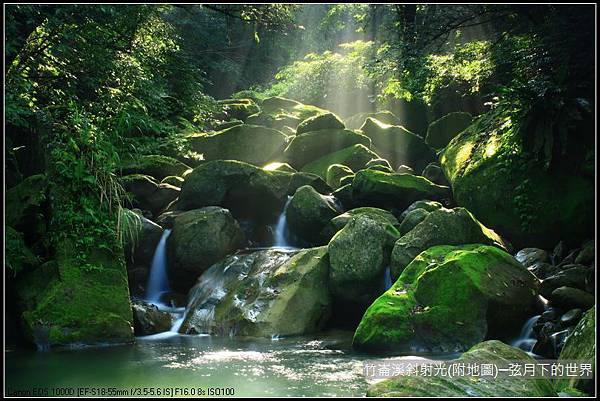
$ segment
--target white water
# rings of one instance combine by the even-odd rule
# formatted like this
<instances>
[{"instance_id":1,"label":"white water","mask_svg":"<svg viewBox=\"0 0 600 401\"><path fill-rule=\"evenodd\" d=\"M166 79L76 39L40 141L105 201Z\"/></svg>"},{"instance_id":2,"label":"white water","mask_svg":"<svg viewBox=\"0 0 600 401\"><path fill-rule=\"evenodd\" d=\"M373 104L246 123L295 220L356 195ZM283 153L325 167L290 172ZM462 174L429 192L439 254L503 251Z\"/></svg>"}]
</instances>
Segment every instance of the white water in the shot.
<instances>
[{"instance_id":1,"label":"white water","mask_svg":"<svg viewBox=\"0 0 600 401\"><path fill-rule=\"evenodd\" d=\"M385 268L383 285L384 287L384 291L387 291L393 284L391 276L391 273L390 266L388 266Z\"/></svg>"},{"instance_id":2,"label":"white water","mask_svg":"<svg viewBox=\"0 0 600 401\"><path fill-rule=\"evenodd\" d=\"M514 340L511 344L512 345L525 351L531 353L537 341L533 333L533 327L537 321L540 317L540 315L537 315L530 318L524 325L518 338Z\"/></svg>"},{"instance_id":3,"label":"white water","mask_svg":"<svg viewBox=\"0 0 600 401\"><path fill-rule=\"evenodd\" d=\"M166 242L171 232L171 229L165 229L155 251L153 258L149 277L146 290L146 300L151 303L153 303L160 307L160 298L162 294L169 291L167 275Z\"/></svg>"},{"instance_id":4,"label":"white water","mask_svg":"<svg viewBox=\"0 0 600 401\"><path fill-rule=\"evenodd\" d=\"M279 218L275 228L275 236L274 247L289 248L293 246L289 243L288 236L289 236L288 231L286 212L292 198L293 197L289 196L286 202L283 210Z\"/></svg>"}]
</instances>

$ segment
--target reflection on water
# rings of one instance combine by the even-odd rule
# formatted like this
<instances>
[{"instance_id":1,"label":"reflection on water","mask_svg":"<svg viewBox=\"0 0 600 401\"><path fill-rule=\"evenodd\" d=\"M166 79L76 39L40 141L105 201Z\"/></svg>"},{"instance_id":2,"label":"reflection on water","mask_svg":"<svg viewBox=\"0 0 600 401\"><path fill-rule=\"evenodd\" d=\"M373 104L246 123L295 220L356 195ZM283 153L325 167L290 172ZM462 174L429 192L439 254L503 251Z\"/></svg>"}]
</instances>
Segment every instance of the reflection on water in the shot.
<instances>
[{"instance_id":1,"label":"reflection on water","mask_svg":"<svg viewBox=\"0 0 600 401\"><path fill-rule=\"evenodd\" d=\"M45 353L20 350L6 352L6 371L7 389L12 391L37 387L88 386L125 388L138 387L234 387L236 396L363 396L367 387L363 374L363 362L375 357L352 353L349 348L352 332L331 332L311 337L282 338L277 341L266 339L252 339L205 336L185 336L173 334L167 337L151 336L139 338L135 345L88 349L54 351Z\"/></svg>"}]
</instances>

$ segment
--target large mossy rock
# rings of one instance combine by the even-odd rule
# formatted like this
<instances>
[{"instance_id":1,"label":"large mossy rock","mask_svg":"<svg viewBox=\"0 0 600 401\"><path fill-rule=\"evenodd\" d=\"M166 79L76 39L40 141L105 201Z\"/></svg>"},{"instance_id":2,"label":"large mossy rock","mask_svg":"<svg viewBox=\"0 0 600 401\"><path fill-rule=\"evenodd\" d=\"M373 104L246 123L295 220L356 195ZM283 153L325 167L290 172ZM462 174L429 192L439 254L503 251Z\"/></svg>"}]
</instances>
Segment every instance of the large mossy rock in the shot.
<instances>
[{"instance_id":1,"label":"large mossy rock","mask_svg":"<svg viewBox=\"0 0 600 401\"><path fill-rule=\"evenodd\" d=\"M394 165L398 165L402 164L410 166L416 171L421 171L429 163L434 160L435 154L431 148L426 144L422 138L400 126L394 126L385 124L373 118L368 118L361 128L362 133L371 139L374 150L379 154L390 161Z\"/></svg>"},{"instance_id":2,"label":"large mossy rock","mask_svg":"<svg viewBox=\"0 0 600 401\"><path fill-rule=\"evenodd\" d=\"M565 344L559 356L559 360L570 361L577 361L581 363L588 363L592 365L592 370L595 376L596 335L595 314L595 306L588 310L567 339ZM594 380L586 380L575 377L571 377L566 379L557 379L555 382L555 389L560 392L568 388L575 388L588 394L593 396L594 384Z\"/></svg>"},{"instance_id":3,"label":"large mossy rock","mask_svg":"<svg viewBox=\"0 0 600 401\"><path fill-rule=\"evenodd\" d=\"M345 122L348 129L360 129L368 118L372 118L377 120L385 124L398 126L402 124L401 120L395 115L389 111L379 111L381 112L371 113L368 112L364 113L359 113L351 116L345 119Z\"/></svg>"},{"instance_id":4,"label":"large mossy rock","mask_svg":"<svg viewBox=\"0 0 600 401\"><path fill-rule=\"evenodd\" d=\"M261 126L243 124L232 127L219 132L208 134L200 134L194 135L188 138L191 147L197 152L203 154L205 160L209 161L221 159L224 160L237 160L256 165L261 166L270 161L274 160L282 151L286 143L286 136L277 130Z\"/></svg>"},{"instance_id":5,"label":"large mossy rock","mask_svg":"<svg viewBox=\"0 0 600 401\"><path fill-rule=\"evenodd\" d=\"M263 220L278 215L287 197L288 188L292 174L274 171L267 171L246 163L229 160L218 160L203 164L195 169L186 178L176 205L176 210L188 210L200 208L207 206L221 206L230 210L235 217L251 217Z\"/></svg>"},{"instance_id":6,"label":"large mossy rock","mask_svg":"<svg viewBox=\"0 0 600 401\"><path fill-rule=\"evenodd\" d=\"M569 142L569 153L561 158L557 155L553 163L562 166L549 169L531 151L513 121L499 110L485 115L452 140L440 156L441 167L452 186L455 199L458 205L468 208L484 223L503 235L518 248L529 246L550 249L562 239L578 244L593 234L594 209L590 207L594 202L594 190L592 178L584 178L582 163L587 132L577 133L576 137L581 136L581 141L574 140Z\"/></svg>"},{"instance_id":7,"label":"large mossy rock","mask_svg":"<svg viewBox=\"0 0 600 401\"><path fill-rule=\"evenodd\" d=\"M182 176L190 167L174 158L161 155L146 155L124 161L121 166L121 175L138 174L148 175L159 181L168 176Z\"/></svg>"},{"instance_id":8,"label":"large mossy rock","mask_svg":"<svg viewBox=\"0 0 600 401\"><path fill-rule=\"evenodd\" d=\"M351 168L341 164L334 164L329 166L327 170L326 177L326 181L329 186L336 189L340 187L340 180L345 177L352 175L355 175Z\"/></svg>"},{"instance_id":9,"label":"large mossy rock","mask_svg":"<svg viewBox=\"0 0 600 401\"><path fill-rule=\"evenodd\" d=\"M327 129L344 129L345 127L343 122L334 114L329 112L329 113L320 114L309 118L303 121L297 126L296 133L299 134Z\"/></svg>"},{"instance_id":10,"label":"large mossy rock","mask_svg":"<svg viewBox=\"0 0 600 401\"><path fill-rule=\"evenodd\" d=\"M139 174L131 174L126 176L121 177L121 182L125 190L130 196L131 205L135 208L150 211L154 216L158 215L170 205L180 194L180 188L166 183L159 183L150 176Z\"/></svg>"},{"instance_id":11,"label":"large mossy rock","mask_svg":"<svg viewBox=\"0 0 600 401\"><path fill-rule=\"evenodd\" d=\"M186 318L180 329L180 333L206 333L220 335L227 335L265 337L297 335L315 332L323 328L329 318L331 311L331 301L327 280L329 267L327 255L327 247L318 247L293 252L273 249L257 251L247 255L240 254L234 255L211 267L200 279L198 283L190 292L190 301Z\"/></svg>"},{"instance_id":12,"label":"large mossy rock","mask_svg":"<svg viewBox=\"0 0 600 401\"><path fill-rule=\"evenodd\" d=\"M452 352L463 351L486 338L502 338L518 333L520 323L530 314L537 296L538 280L509 254L496 247L479 244L456 246L443 245L430 248L420 254L407 266L393 286L374 302L365 313L354 335L353 346L362 350L406 352L422 349L432 351Z\"/></svg>"},{"instance_id":13,"label":"large mossy rock","mask_svg":"<svg viewBox=\"0 0 600 401\"><path fill-rule=\"evenodd\" d=\"M435 184L423 177L410 174L400 173L388 173L376 170L369 169L357 172L352 183L353 199L360 204L371 206L377 206L385 208L392 207L403 209L407 207L416 200L425 199L443 199L450 196L450 188Z\"/></svg>"},{"instance_id":14,"label":"large mossy rock","mask_svg":"<svg viewBox=\"0 0 600 401\"><path fill-rule=\"evenodd\" d=\"M329 222L333 218L341 213L332 196L324 196L317 192L313 187L307 185L298 188L287 207L286 212L287 221L291 232L310 244L317 244L321 242L320 234L322 230Z\"/></svg>"},{"instance_id":15,"label":"large mossy rock","mask_svg":"<svg viewBox=\"0 0 600 401\"><path fill-rule=\"evenodd\" d=\"M39 349L57 346L66 346L86 344L129 343L134 341L133 320L125 264L122 256L102 249L90 249L85 266L73 251L70 243L63 241L56 245L55 261L49 263L45 263L26 275L22 276L17 284L17 292L21 308L24 333L27 339L37 345Z\"/></svg>"},{"instance_id":16,"label":"large mossy rock","mask_svg":"<svg viewBox=\"0 0 600 401\"><path fill-rule=\"evenodd\" d=\"M258 106L252 99L226 99L218 102L218 104L222 106L224 116L223 117L228 120L233 120L235 119L244 121L249 116L260 112L260 108Z\"/></svg>"},{"instance_id":17,"label":"large mossy rock","mask_svg":"<svg viewBox=\"0 0 600 401\"><path fill-rule=\"evenodd\" d=\"M391 258L391 272L394 279L398 278L406 267L417 255L431 247L438 245L457 245L473 243L479 243L501 247L506 250L510 250L509 246L493 231L484 226L467 210L462 208L447 209L443 208L431 212L418 224L395 243Z\"/></svg>"},{"instance_id":18,"label":"large mossy rock","mask_svg":"<svg viewBox=\"0 0 600 401\"><path fill-rule=\"evenodd\" d=\"M417 374L398 376L384 380L370 386L367 391L367 397L511 397L517 398L528 397L557 397L556 393L552 387L552 382L545 378L533 379L522 377L495 378L491 376L451 376L428 376ZM495 364L507 368L511 362L518 361L524 364L535 364L536 362L533 358L518 348L512 347L496 340L492 340L476 344L458 359L450 362L467 365Z\"/></svg>"},{"instance_id":19,"label":"large mossy rock","mask_svg":"<svg viewBox=\"0 0 600 401\"><path fill-rule=\"evenodd\" d=\"M345 225L331 240L328 245L331 268L329 274L330 287L333 295L338 299L345 301L360 302L370 302L381 288L385 268L388 264L392 246L399 235L398 231L384 218L374 218L368 213L359 213L354 216Z\"/></svg>"},{"instance_id":20,"label":"large mossy rock","mask_svg":"<svg viewBox=\"0 0 600 401\"><path fill-rule=\"evenodd\" d=\"M425 140L428 145L435 149L439 149L443 148L457 135L466 129L471 124L473 119L471 114L464 112L453 112L431 123L428 128L427 135Z\"/></svg>"},{"instance_id":21,"label":"large mossy rock","mask_svg":"<svg viewBox=\"0 0 600 401\"><path fill-rule=\"evenodd\" d=\"M295 136L286 148L284 152L284 156L289 163L295 168L299 168L326 155L357 144L361 144L370 148L371 140L367 137L349 130L339 129L327 129L318 131L305 133Z\"/></svg>"},{"instance_id":22,"label":"large mossy rock","mask_svg":"<svg viewBox=\"0 0 600 401\"><path fill-rule=\"evenodd\" d=\"M379 156L367 147L361 144L357 144L326 155L315 160L301 167L301 170L319 175L326 180L327 172L329 167L335 164L345 165L346 166L354 171L357 171L364 168L369 161L375 159L379 159Z\"/></svg>"},{"instance_id":23,"label":"large mossy rock","mask_svg":"<svg viewBox=\"0 0 600 401\"><path fill-rule=\"evenodd\" d=\"M202 272L218 261L234 251L243 244L244 238L242 231L238 223L227 210L216 206L212 206L186 212L175 217L173 223L173 229L167 241L168 255L168 277L173 288L183 293L190 289Z\"/></svg>"}]
</instances>

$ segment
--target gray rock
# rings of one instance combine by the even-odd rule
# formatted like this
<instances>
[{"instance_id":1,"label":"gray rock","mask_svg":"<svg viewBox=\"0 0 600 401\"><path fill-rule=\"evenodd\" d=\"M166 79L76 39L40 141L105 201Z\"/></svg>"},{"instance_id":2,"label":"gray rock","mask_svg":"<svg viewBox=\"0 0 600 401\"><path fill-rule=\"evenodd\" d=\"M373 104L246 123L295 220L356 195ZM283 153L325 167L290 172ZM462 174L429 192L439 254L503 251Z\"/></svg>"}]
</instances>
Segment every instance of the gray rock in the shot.
<instances>
[{"instance_id":1,"label":"gray rock","mask_svg":"<svg viewBox=\"0 0 600 401\"><path fill-rule=\"evenodd\" d=\"M548 253L544 250L536 248L524 248L515 254L515 258L527 268L531 266L536 263L545 263L549 262L549 257Z\"/></svg>"}]
</instances>

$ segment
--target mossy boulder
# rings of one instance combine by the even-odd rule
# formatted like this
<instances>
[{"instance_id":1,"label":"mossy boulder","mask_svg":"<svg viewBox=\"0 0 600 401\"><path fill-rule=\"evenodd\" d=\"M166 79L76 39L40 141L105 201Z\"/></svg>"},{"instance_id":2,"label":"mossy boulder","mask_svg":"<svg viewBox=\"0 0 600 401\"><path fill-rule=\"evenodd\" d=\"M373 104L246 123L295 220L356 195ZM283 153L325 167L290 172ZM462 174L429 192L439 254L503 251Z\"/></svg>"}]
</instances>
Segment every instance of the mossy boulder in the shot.
<instances>
[{"instance_id":1,"label":"mossy boulder","mask_svg":"<svg viewBox=\"0 0 600 401\"><path fill-rule=\"evenodd\" d=\"M397 229L399 227L399 223L395 216L390 212L386 210L372 207L360 207L349 210L342 214L333 218L323 230L321 236L329 241L337 232L344 228L349 221L354 217L363 214L368 215L370 218L379 222L383 225L390 225Z\"/></svg>"},{"instance_id":2,"label":"mossy boulder","mask_svg":"<svg viewBox=\"0 0 600 401\"><path fill-rule=\"evenodd\" d=\"M15 230L9 226L5 226L5 265L8 269L6 274L14 277L22 271L36 266L40 263L40 259L34 254L30 248L26 246L23 238L23 234Z\"/></svg>"},{"instance_id":3,"label":"mossy boulder","mask_svg":"<svg viewBox=\"0 0 600 401\"><path fill-rule=\"evenodd\" d=\"M373 159L379 159L379 156L366 146L361 144L357 144L326 155L315 160L301 167L302 171L313 173L318 175L325 179L328 169L331 165L338 164L344 165L355 171L363 169L368 162Z\"/></svg>"},{"instance_id":4,"label":"mossy boulder","mask_svg":"<svg viewBox=\"0 0 600 401\"><path fill-rule=\"evenodd\" d=\"M328 113L320 114L306 119L299 124L296 129L296 133L299 134L327 129L345 129L344 123L334 114L329 112Z\"/></svg>"},{"instance_id":5,"label":"mossy boulder","mask_svg":"<svg viewBox=\"0 0 600 401\"><path fill-rule=\"evenodd\" d=\"M17 185L6 191L5 205L6 211L5 215L6 221L6 225L10 226L30 237L37 236L44 230L44 220L43 216L48 194L48 181L46 175L42 174L27 177Z\"/></svg>"},{"instance_id":6,"label":"mossy boulder","mask_svg":"<svg viewBox=\"0 0 600 401\"><path fill-rule=\"evenodd\" d=\"M172 232L167 240L168 258L168 277L173 289L183 293L188 291L203 271L235 250L243 244L244 238L242 231L238 223L232 216L228 210L218 207L212 206L186 212L174 218Z\"/></svg>"},{"instance_id":7,"label":"mossy boulder","mask_svg":"<svg viewBox=\"0 0 600 401\"><path fill-rule=\"evenodd\" d=\"M456 245L474 243L479 243L497 246L506 250L510 249L500 236L480 223L469 211L463 208L447 209L443 208L431 212L418 224L395 243L391 258L391 271L393 279L397 279L401 274L406 266L418 255L429 248L438 245Z\"/></svg>"},{"instance_id":8,"label":"mossy boulder","mask_svg":"<svg viewBox=\"0 0 600 401\"><path fill-rule=\"evenodd\" d=\"M370 169L393 173L394 171L389 162L385 159L378 158L380 159L373 159L368 162L365 166L365 168Z\"/></svg>"},{"instance_id":9,"label":"mossy boulder","mask_svg":"<svg viewBox=\"0 0 600 401\"><path fill-rule=\"evenodd\" d=\"M252 165L242 162L230 160L218 160L205 163L195 169L186 178L175 208L179 210L188 210L201 208L207 206L221 206L230 210L235 217L253 217L260 220L271 219L278 214L287 198L288 187L292 174L274 171L267 171Z\"/></svg>"},{"instance_id":10,"label":"mossy boulder","mask_svg":"<svg viewBox=\"0 0 600 401\"><path fill-rule=\"evenodd\" d=\"M17 293L23 310L22 317L24 332L27 339L37 345L40 350L48 347L84 344L133 343L133 320L129 297L126 268L123 258L112 252L102 249L91 249L84 266L68 241L62 241L56 245L55 260L51 263L46 263L21 278L17 286Z\"/></svg>"},{"instance_id":11,"label":"mossy boulder","mask_svg":"<svg viewBox=\"0 0 600 401\"><path fill-rule=\"evenodd\" d=\"M413 202L420 199L443 199L450 196L450 188L435 184L423 177L410 174L390 173L370 169L357 172L353 180L352 185L353 197L355 201L363 205L374 206L378 206L384 208L392 207L403 209L407 207Z\"/></svg>"},{"instance_id":12,"label":"mossy boulder","mask_svg":"<svg viewBox=\"0 0 600 401\"><path fill-rule=\"evenodd\" d=\"M121 166L121 175L139 174L148 175L159 181L169 176L182 176L184 172L191 168L189 166L171 157L160 155L146 155L124 161Z\"/></svg>"},{"instance_id":13,"label":"mossy boulder","mask_svg":"<svg viewBox=\"0 0 600 401\"><path fill-rule=\"evenodd\" d=\"M327 225L331 219L341 213L332 196L324 196L317 192L313 187L306 185L297 189L286 209L286 215L289 227L291 232L310 244L318 244L320 241L320 231Z\"/></svg>"},{"instance_id":14,"label":"mossy boulder","mask_svg":"<svg viewBox=\"0 0 600 401\"><path fill-rule=\"evenodd\" d=\"M410 231L426 218L430 213L430 212L425 209L421 208L417 208L406 214L399 227L399 231L401 235L404 235Z\"/></svg>"},{"instance_id":15,"label":"mossy boulder","mask_svg":"<svg viewBox=\"0 0 600 401\"><path fill-rule=\"evenodd\" d=\"M294 195L298 188L303 186L308 185L312 187L318 192L323 194L332 192L333 189L319 176L311 173L303 172L297 172L287 176L289 176L289 181L287 195ZM284 177L280 177L283 179Z\"/></svg>"},{"instance_id":16,"label":"mossy boulder","mask_svg":"<svg viewBox=\"0 0 600 401\"><path fill-rule=\"evenodd\" d=\"M519 248L530 246L548 249L563 239L576 245L593 234L594 209L590 207L594 202L594 188L592 179L587 177L583 173L579 148L586 147L583 140L570 142L569 152L565 156L554 159L557 167L550 169L540 160L532 154L531 146L519 132L516 123L500 110L486 114L453 139L440 155L440 162L445 174L452 186L456 203L469 209L485 224L492 227Z\"/></svg>"},{"instance_id":17,"label":"mossy boulder","mask_svg":"<svg viewBox=\"0 0 600 401\"><path fill-rule=\"evenodd\" d=\"M433 182L440 185L449 186L449 183L445 177L443 171L440 166L436 163L431 163L426 166L421 175Z\"/></svg>"},{"instance_id":18,"label":"mossy boulder","mask_svg":"<svg viewBox=\"0 0 600 401\"><path fill-rule=\"evenodd\" d=\"M260 112L260 109L256 103L251 99L226 99L218 102L218 104L222 106L223 113L225 118L231 120L233 119L244 120L249 116Z\"/></svg>"},{"instance_id":19,"label":"mossy boulder","mask_svg":"<svg viewBox=\"0 0 600 401\"><path fill-rule=\"evenodd\" d=\"M181 177L177 176L168 176L163 179L160 183L163 184L167 184L180 188L185 180Z\"/></svg>"},{"instance_id":20,"label":"mossy boulder","mask_svg":"<svg viewBox=\"0 0 600 401\"><path fill-rule=\"evenodd\" d=\"M276 158L282 151L286 143L286 136L277 130L261 126L244 124L232 127L219 132L208 134L197 134L189 137L188 140L191 147L197 152L203 154L205 160L237 160L256 165L262 165Z\"/></svg>"},{"instance_id":21,"label":"mossy boulder","mask_svg":"<svg viewBox=\"0 0 600 401\"><path fill-rule=\"evenodd\" d=\"M498 378L482 376L477 377L430 375L432 376L413 374L398 376L384 380L369 386L367 393L367 397L511 397L517 398L528 397L557 397L556 393L552 387L552 382L546 378L532 379L518 376L505 378ZM536 360L521 350L496 340L490 340L478 344L474 346L456 360L447 362L467 365L480 365L484 363L494 364L498 366L507 367L515 361L525 364L535 364Z\"/></svg>"},{"instance_id":22,"label":"mossy boulder","mask_svg":"<svg viewBox=\"0 0 600 401\"><path fill-rule=\"evenodd\" d=\"M389 262L389 256L394 242L400 235L393 225L378 219L374 219L367 213L360 213L353 217L331 240L328 245L330 262L329 282L333 296L344 301L363 302L372 300L380 289L385 268Z\"/></svg>"},{"instance_id":23,"label":"mossy boulder","mask_svg":"<svg viewBox=\"0 0 600 401\"><path fill-rule=\"evenodd\" d=\"M316 332L323 328L327 322L331 313L331 298L328 290L327 279L329 267L327 255L327 247L318 247L293 252L278 250L262 250L246 255L235 255L211 267L201 278L198 283L190 292L189 310L179 332L186 333L202 333L258 337L289 336Z\"/></svg>"},{"instance_id":24,"label":"mossy boulder","mask_svg":"<svg viewBox=\"0 0 600 401\"><path fill-rule=\"evenodd\" d=\"M518 333L518 326L532 309L537 296L538 280L509 254L496 247L479 244L456 246L443 245L432 247L421 253L407 266L393 286L374 302L365 313L354 335L353 347L364 350L406 352L420 349L432 351L452 352L463 351L486 338L500 338Z\"/></svg>"},{"instance_id":25,"label":"mossy boulder","mask_svg":"<svg viewBox=\"0 0 600 401\"><path fill-rule=\"evenodd\" d=\"M287 163L281 162L272 162L262 167L266 171L279 171L293 173L297 172L297 170L295 169Z\"/></svg>"},{"instance_id":26,"label":"mossy boulder","mask_svg":"<svg viewBox=\"0 0 600 401\"><path fill-rule=\"evenodd\" d=\"M265 98L261 103L261 107L263 111L268 112L275 111L281 109L287 110L291 110L298 106L302 105L300 102L293 100L275 96L276 97Z\"/></svg>"},{"instance_id":27,"label":"mossy boulder","mask_svg":"<svg viewBox=\"0 0 600 401\"><path fill-rule=\"evenodd\" d=\"M352 131L341 129L326 129L323 130L296 135L285 149L284 154L285 159L295 168L299 168L326 155L357 144L361 144L369 148L371 144L370 139L364 135L358 134Z\"/></svg>"},{"instance_id":28,"label":"mossy boulder","mask_svg":"<svg viewBox=\"0 0 600 401\"><path fill-rule=\"evenodd\" d=\"M403 211L399 217L401 222L411 211L418 209L423 209L429 212L440 209L444 206L440 202L428 200L418 200L413 203Z\"/></svg>"},{"instance_id":29,"label":"mossy boulder","mask_svg":"<svg viewBox=\"0 0 600 401\"><path fill-rule=\"evenodd\" d=\"M338 188L340 185L340 179L347 176L355 174L354 173L351 168L341 164L333 164L328 167L326 175L326 180L327 184L333 188Z\"/></svg>"},{"instance_id":30,"label":"mossy boulder","mask_svg":"<svg viewBox=\"0 0 600 401\"><path fill-rule=\"evenodd\" d=\"M446 115L430 124L427 130L427 134L425 141L428 145L435 149L442 149L457 135L466 129L471 124L473 119L471 113L461 112L454 112Z\"/></svg>"},{"instance_id":31,"label":"mossy boulder","mask_svg":"<svg viewBox=\"0 0 600 401\"><path fill-rule=\"evenodd\" d=\"M390 161L393 165L404 164L409 166L417 171L421 171L430 162L434 160L435 154L431 148L426 144L422 138L400 126L387 125L373 118L367 118L361 129L362 133L370 138L372 142L373 149L379 154Z\"/></svg>"},{"instance_id":32,"label":"mossy boulder","mask_svg":"<svg viewBox=\"0 0 600 401\"><path fill-rule=\"evenodd\" d=\"M344 120L348 129L360 129L363 125L367 118L372 118L377 120L385 124L392 125L401 125L402 123L400 119L390 111L382 111L374 113L359 113L351 116Z\"/></svg>"},{"instance_id":33,"label":"mossy boulder","mask_svg":"<svg viewBox=\"0 0 600 401\"><path fill-rule=\"evenodd\" d=\"M570 361L581 361L581 363L588 363L592 365L592 370L595 376L596 335L595 314L595 306L588 310L567 339L565 344L559 356L559 360ZM570 387L575 388L590 395L594 395L594 380L587 380L576 377L571 377L564 379L557 379L554 384L556 390L560 392Z\"/></svg>"},{"instance_id":34,"label":"mossy boulder","mask_svg":"<svg viewBox=\"0 0 600 401\"><path fill-rule=\"evenodd\" d=\"M131 206L149 211L156 216L166 209L170 203L177 199L180 193L180 188L166 183L159 183L151 176L139 174L133 174L121 177L121 182L124 188L130 195Z\"/></svg>"}]
</instances>

